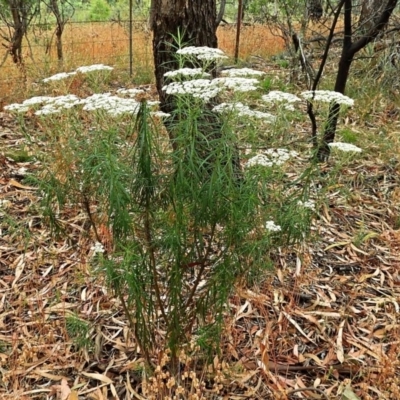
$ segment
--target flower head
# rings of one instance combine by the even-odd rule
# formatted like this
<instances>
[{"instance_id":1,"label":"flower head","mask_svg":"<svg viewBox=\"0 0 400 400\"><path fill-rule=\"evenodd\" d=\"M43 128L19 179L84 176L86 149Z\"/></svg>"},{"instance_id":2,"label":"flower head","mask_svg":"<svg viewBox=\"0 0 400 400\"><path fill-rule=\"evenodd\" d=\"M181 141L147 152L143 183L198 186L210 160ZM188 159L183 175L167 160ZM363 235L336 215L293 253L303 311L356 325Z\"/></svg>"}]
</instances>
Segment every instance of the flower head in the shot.
<instances>
[{"instance_id":1,"label":"flower head","mask_svg":"<svg viewBox=\"0 0 400 400\"><path fill-rule=\"evenodd\" d=\"M277 232L281 231L281 226L275 224L274 221L270 220L266 222L265 226L266 230L270 231L271 232Z\"/></svg>"},{"instance_id":2,"label":"flower head","mask_svg":"<svg viewBox=\"0 0 400 400\"><path fill-rule=\"evenodd\" d=\"M135 89L137 88L129 89L121 88L117 90L117 94L118 93L122 95L127 95L130 97L134 97L138 94L144 93L144 90L140 89Z\"/></svg>"},{"instance_id":3,"label":"flower head","mask_svg":"<svg viewBox=\"0 0 400 400\"><path fill-rule=\"evenodd\" d=\"M265 72L252 69L248 68L242 68L238 69L234 68L230 68L232 69L228 69L221 71L221 74L225 76L232 77L238 77L257 76L261 76L265 75Z\"/></svg>"},{"instance_id":4,"label":"flower head","mask_svg":"<svg viewBox=\"0 0 400 400\"><path fill-rule=\"evenodd\" d=\"M93 252L93 256L97 254L98 253L104 253L105 251L103 245L99 242L95 242L94 246L92 246L90 250L94 251Z\"/></svg>"},{"instance_id":5,"label":"flower head","mask_svg":"<svg viewBox=\"0 0 400 400\"><path fill-rule=\"evenodd\" d=\"M211 48L206 46L200 47L193 46L189 46L178 50L176 54L184 55L193 56L200 60L206 60L211 61L220 59L224 59L228 58L222 50L215 48Z\"/></svg>"},{"instance_id":6,"label":"flower head","mask_svg":"<svg viewBox=\"0 0 400 400\"><path fill-rule=\"evenodd\" d=\"M317 101L329 103L334 102L338 104L342 104L348 106L354 106L354 100L338 92L325 90L316 90L314 91L306 91L301 93L301 96L307 100L312 101Z\"/></svg>"},{"instance_id":7,"label":"flower head","mask_svg":"<svg viewBox=\"0 0 400 400\"><path fill-rule=\"evenodd\" d=\"M4 106L4 110L14 112L20 113L29 111L29 106L17 103L12 103L14 104L11 104Z\"/></svg>"},{"instance_id":8,"label":"flower head","mask_svg":"<svg viewBox=\"0 0 400 400\"><path fill-rule=\"evenodd\" d=\"M76 74L75 70L74 72L68 72L70 73L63 72L56 74L42 80L45 83L52 81L56 81L68 78L70 76L76 75Z\"/></svg>"},{"instance_id":9,"label":"flower head","mask_svg":"<svg viewBox=\"0 0 400 400\"><path fill-rule=\"evenodd\" d=\"M334 148L344 152L354 152L361 153L362 151L362 149L352 144L348 143L339 142L335 142L333 143L329 143L330 148Z\"/></svg>"},{"instance_id":10,"label":"flower head","mask_svg":"<svg viewBox=\"0 0 400 400\"><path fill-rule=\"evenodd\" d=\"M249 107L245 105L240 102L236 103L222 103L214 107L212 111L219 113L236 112L238 116L242 116L253 117L259 119L263 119L267 122L272 122L276 119L272 114L250 109Z\"/></svg>"},{"instance_id":11,"label":"flower head","mask_svg":"<svg viewBox=\"0 0 400 400\"><path fill-rule=\"evenodd\" d=\"M264 152L264 154L259 154L253 157L246 162L246 167L250 167L254 166L259 165L267 167L278 166L282 165L288 160L292 157L297 156L297 152L279 148L277 149L269 149Z\"/></svg>"},{"instance_id":12,"label":"flower head","mask_svg":"<svg viewBox=\"0 0 400 400\"><path fill-rule=\"evenodd\" d=\"M150 114L156 117L161 118L167 118L171 116L171 114L160 111L154 111L156 112L151 112Z\"/></svg>"},{"instance_id":13,"label":"flower head","mask_svg":"<svg viewBox=\"0 0 400 400\"><path fill-rule=\"evenodd\" d=\"M118 116L124 114L135 114L139 111L140 103L133 99L127 99L116 96L113 96L109 93L105 93L101 94L95 94L83 100L85 104L83 110L87 111L100 110L104 110L109 114L114 116Z\"/></svg>"},{"instance_id":14,"label":"flower head","mask_svg":"<svg viewBox=\"0 0 400 400\"><path fill-rule=\"evenodd\" d=\"M212 98L217 96L222 89L217 84L214 79L212 81L205 79L196 79L188 81L180 82L172 82L164 86L162 90L171 95L190 95L196 98L202 99L203 101L208 102Z\"/></svg>"},{"instance_id":15,"label":"flower head","mask_svg":"<svg viewBox=\"0 0 400 400\"><path fill-rule=\"evenodd\" d=\"M257 86L260 82L254 78L232 77L223 77L221 78L217 78L212 81L217 84L225 87L234 91L243 92L251 91L253 90L257 90Z\"/></svg>"},{"instance_id":16,"label":"flower head","mask_svg":"<svg viewBox=\"0 0 400 400\"><path fill-rule=\"evenodd\" d=\"M101 64L93 64L95 65L77 67L76 72L84 73L93 72L91 71L109 70L109 71L115 69L112 67Z\"/></svg>"},{"instance_id":17,"label":"flower head","mask_svg":"<svg viewBox=\"0 0 400 400\"><path fill-rule=\"evenodd\" d=\"M283 108L287 110L294 111L295 109L293 105L295 103L302 100L300 98L293 94L280 91L272 91L265 95L262 96L262 100L268 103L278 104L282 104Z\"/></svg>"},{"instance_id":18,"label":"flower head","mask_svg":"<svg viewBox=\"0 0 400 400\"><path fill-rule=\"evenodd\" d=\"M180 76L187 77L208 77L212 76L210 74L203 71L203 69L199 68L182 68L173 71L169 71L164 74L164 77L173 78Z\"/></svg>"},{"instance_id":19,"label":"flower head","mask_svg":"<svg viewBox=\"0 0 400 400\"><path fill-rule=\"evenodd\" d=\"M305 201L304 202L300 200L297 203L297 205L303 208L305 208L314 211L315 209L315 201L310 199Z\"/></svg>"}]
</instances>

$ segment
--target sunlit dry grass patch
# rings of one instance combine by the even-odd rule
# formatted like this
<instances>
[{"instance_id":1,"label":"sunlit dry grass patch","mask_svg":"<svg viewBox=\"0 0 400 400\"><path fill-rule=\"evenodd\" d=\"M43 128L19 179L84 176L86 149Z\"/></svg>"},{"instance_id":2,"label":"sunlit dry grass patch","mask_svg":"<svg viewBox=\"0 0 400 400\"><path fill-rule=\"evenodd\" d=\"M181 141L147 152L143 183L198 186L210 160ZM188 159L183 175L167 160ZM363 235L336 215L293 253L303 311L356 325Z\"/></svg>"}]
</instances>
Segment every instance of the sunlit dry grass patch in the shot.
<instances>
[{"instance_id":1,"label":"sunlit dry grass patch","mask_svg":"<svg viewBox=\"0 0 400 400\"><path fill-rule=\"evenodd\" d=\"M268 26L262 25L252 25L250 26L242 26L240 36L239 56L241 59L245 59L252 55L255 55L263 57L269 57L283 50L284 43L282 38L273 34ZM230 26L220 27L218 30L219 47L229 55L233 55L235 51L236 39L236 25L232 25Z\"/></svg>"},{"instance_id":2,"label":"sunlit dry grass patch","mask_svg":"<svg viewBox=\"0 0 400 400\"><path fill-rule=\"evenodd\" d=\"M40 80L57 72L64 71L68 72L84 65L101 63L114 66L120 70L129 71L129 33L127 26L114 23L74 23L66 26L63 36L63 47L64 59L61 64L57 59L55 42L51 40L53 32L46 30L39 30L37 26L32 30L28 38L29 42L24 42L24 57L25 63L23 68L17 68L9 57L1 68L0 81L0 90L4 102L14 101L25 97L34 91L36 85ZM135 27L133 34L133 61L138 70L147 60L151 60L151 36L142 29Z\"/></svg>"},{"instance_id":3,"label":"sunlit dry grass patch","mask_svg":"<svg viewBox=\"0 0 400 400\"><path fill-rule=\"evenodd\" d=\"M39 26L33 28L24 44L24 68L16 68L9 56L0 70L0 91L4 103L19 101L34 93L40 80L55 73L63 71L68 72L84 65L100 63L113 66L120 71L124 70L129 74L129 26L125 24L107 23L75 23L67 24L63 36L63 45L64 59L62 63L58 62L53 30L49 30ZM255 25L253 26L243 26L241 30L240 49L239 54L240 58L245 59L251 55L266 57L273 55L282 50L284 44L282 39L274 36L266 26ZM133 67L134 77L140 84L153 79L152 35L147 24L143 22L134 26L133 35ZM229 55L233 57L236 41L236 26L225 26L218 29L219 47Z\"/></svg>"}]
</instances>

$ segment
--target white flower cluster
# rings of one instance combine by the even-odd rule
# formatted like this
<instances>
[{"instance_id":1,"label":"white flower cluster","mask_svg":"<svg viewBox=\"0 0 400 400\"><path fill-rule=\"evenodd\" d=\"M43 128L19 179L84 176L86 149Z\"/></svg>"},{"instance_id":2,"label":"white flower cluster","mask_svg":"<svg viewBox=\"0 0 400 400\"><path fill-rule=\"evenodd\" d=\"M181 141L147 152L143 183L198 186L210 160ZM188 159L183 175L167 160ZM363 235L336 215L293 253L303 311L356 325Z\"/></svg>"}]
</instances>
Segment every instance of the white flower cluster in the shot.
<instances>
[{"instance_id":1,"label":"white flower cluster","mask_svg":"<svg viewBox=\"0 0 400 400\"><path fill-rule=\"evenodd\" d=\"M101 64L96 64L89 66L85 66L79 67L74 71L68 73L64 72L58 73L42 80L45 83L52 81L55 81L65 79L78 73L86 73L94 71L105 70L113 70L113 67L108 66Z\"/></svg>"},{"instance_id":2,"label":"white flower cluster","mask_svg":"<svg viewBox=\"0 0 400 400\"><path fill-rule=\"evenodd\" d=\"M37 96L29 99L24 100L22 104L25 105L30 105L28 106L40 104L53 101L54 97L48 96ZM61 98L61 97L62 96L58 97Z\"/></svg>"},{"instance_id":3,"label":"white flower cluster","mask_svg":"<svg viewBox=\"0 0 400 400\"><path fill-rule=\"evenodd\" d=\"M192 80L181 82L173 82L166 85L161 89L171 95L184 95L188 94L193 96L193 97L201 99L206 102L210 101L210 99L215 97L221 92L222 88L218 86L215 80L199 79Z\"/></svg>"},{"instance_id":4,"label":"white flower cluster","mask_svg":"<svg viewBox=\"0 0 400 400\"><path fill-rule=\"evenodd\" d=\"M206 46L200 47L193 46L189 46L178 50L176 54L191 56L193 56L200 60L206 60L211 61L220 59L224 59L228 58L222 50L215 48L211 48Z\"/></svg>"},{"instance_id":5,"label":"white flower cluster","mask_svg":"<svg viewBox=\"0 0 400 400\"><path fill-rule=\"evenodd\" d=\"M248 68L242 68L236 69L238 68L233 68L231 69L222 70L220 74L230 77L237 77L256 76L261 76L265 75L265 72L252 69Z\"/></svg>"},{"instance_id":6,"label":"white flower cluster","mask_svg":"<svg viewBox=\"0 0 400 400\"><path fill-rule=\"evenodd\" d=\"M162 88L167 94L176 95L184 95L189 94L196 98L199 98L207 102L212 98L215 97L226 88L230 89L234 91L245 92L253 90L257 90L256 84L258 84L258 80L253 78L231 78L227 77L225 78L217 78L212 80L202 79L197 79L181 82L173 82L166 85Z\"/></svg>"},{"instance_id":7,"label":"white flower cluster","mask_svg":"<svg viewBox=\"0 0 400 400\"><path fill-rule=\"evenodd\" d=\"M94 246L92 246L90 250L93 251L93 256L94 256L98 253L104 253L105 251L104 247L103 246L100 242L95 242Z\"/></svg>"},{"instance_id":8,"label":"white flower cluster","mask_svg":"<svg viewBox=\"0 0 400 400\"><path fill-rule=\"evenodd\" d=\"M339 142L335 142L333 143L329 143L329 146L338 150L345 152L354 152L361 153L362 151L362 149L352 144L348 143Z\"/></svg>"},{"instance_id":9,"label":"white flower cluster","mask_svg":"<svg viewBox=\"0 0 400 400\"><path fill-rule=\"evenodd\" d=\"M202 68L183 68L172 71L169 71L164 74L164 76L170 78L174 78L179 76L190 77L210 77L211 75L203 70Z\"/></svg>"},{"instance_id":10,"label":"white flower cluster","mask_svg":"<svg viewBox=\"0 0 400 400\"><path fill-rule=\"evenodd\" d=\"M93 64L95 65L77 67L76 72L85 73L91 72L94 71L106 70L110 71L114 69L113 67L107 66L103 64Z\"/></svg>"},{"instance_id":11,"label":"white flower cluster","mask_svg":"<svg viewBox=\"0 0 400 400\"><path fill-rule=\"evenodd\" d=\"M269 103L279 103L281 102L294 103L302 100L297 96L292 94L280 91L271 91L266 95L262 95L262 100Z\"/></svg>"},{"instance_id":12,"label":"white flower cluster","mask_svg":"<svg viewBox=\"0 0 400 400\"><path fill-rule=\"evenodd\" d=\"M10 111L25 112L29 110L30 106L32 106L40 104L44 104L42 108L34 113L37 115L44 115L57 113L61 111L61 109L68 109L73 107L78 104L82 104L83 100L76 96L71 94L69 95L52 97L46 96L39 96L31 98L26 100L20 104L12 104L4 107L4 109Z\"/></svg>"},{"instance_id":13,"label":"white flower cluster","mask_svg":"<svg viewBox=\"0 0 400 400\"><path fill-rule=\"evenodd\" d=\"M313 91L306 91L301 93L301 96L307 100L312 101L319 101L329 103L334 102L338 104L342 104L350 107L354 105L354 100L338 92L326 90L317 90Z\"/></svg>"},{"instance_id":14,"label":"white flower cluster","mask_svg":"<svg viewBox=\"0 0 400 400\"><path fill-rule=\"evenodd\" d=\"M313 211L315 210L315 201L313 200L307 200L303 202L304 201L299 200L297 203L297 205L303 208L309 209Z\"/></svg>"},{"instance_id":15,"label":"white flower cluster","mask_svg":"<svg viewBox=\"0 0 400 400\"><path fill-rule=\"evenodd\" d=\"M118 116L124 114L135 114L139 111L140 103L132 99L126 99L116 96L114 96L109 93L104 93L102 94L95 94L89 97L84 100L85 104L82 110L88 111L99 110L103 110L110 114L114 116Z\"/></svg>"},{"instance_id":16,"label":"white flower cluster","mask_svg":"<svg viewBox=\"0 0 400 400\"><path fill-rule=\"evenodd\" d=\"M212 111L219 113L223 113L230 112L234 111L239 116L244 116L253 117L259 119L263 119L270 123L276 120L272 114L250 109L249 107L240 102L236 103L222 103L214 107Z\"/></svg>"},{"instance_id":17,"label":"white flower cluster","mask_svg":"<svg viewBox=\"0 0 400 400\"><path fill-rule=\"evenodd\" d=\"M45 83L52 81L55 81L65 79L69 77L70 76L76 75L76 74L75 70L74 72L70 72L68 73L64 72L58 73L42 80Z\"/></svg>"},{"instance_id":18,"label":"white flower cluster","mask_svg":"<svg viewBox=\"0 0 400 400\"><path fill-rule=\"evenodd\" d=\"M155 117L162 118L167 118L171 116L171 114L160 111L154 111L156 112L151 112L150 114Z\"/></svg>"},{"instance_id":19,"label":"white flower cluster","mask_svg":"<svg viewBox=\"0 0 400 400\"><path fill-rule=\"evenodd\" d=\"M140 89L138 89L134 88L130 89L121 88L117 90L117 94L118 93L122 95L127 95L130 97L134 97L138 94L140 94L144 93L144 90Z\"/></svg>"},{"instance_id":20,"label":"white flower cluster","mask_svg":"<svg viewBox=\"0 0 400 400\"><path fill-rule=\"evenodd\" d=\"M218 113L228 113L234 111L238 111L244 107L243 103L239 102L235 103L221 103L216 106L211 110Z\"/></svg>"},{"instance_id":21,"label":"white flower cluster","mask_svg":"<svg viewBox=\"0 0 400 400\"><path fill-rule=\"evenodd\" d=\"M272 167L274 165L273 164L270 159L266 156L262 154L259 154L253 157L248 160L245 166L248 168L259 165L262 166L268 167Z\"/></svg>"},{"instance_id":22,"label":"white flower cluster","mask_svg":"<svg viewBox=\"0 0 400 400\"><path fill-rule=\"evenodd\" d=\"M283 165L284 163L292 157L297 157L298 153L294 151L290 151L285 149L269 149L263 154L259 154L253 157L246 162L246 167L251 167L259 165L261 166L270 167Z\"/></svg>"},{"instance_id":23,"label":"white flower cluster","mask_svg":"<svg viewBox=\"0 0 400 400\"><path fill-rule=\"evenodd\" d=\"M30 106L39 104L43 106L35 112L35 115L47 115L59 113L65 109L69 109L77 105L83 105L83 110L87 111L100 110L104 110L111 115L116 116L127 113L132 114L136 114L140 108L140 103L133 99L127 99L111 95L111 93L105 93L101 94L95 94L82 100L77 96L70 94L71 95L53 97L45 96L36 97L26 100L21 104L12 104L4 107L7 111L27 112ZM149 106L157 105L160 102L148 102Z\"/></svg>"},{"instance_id":24,"label":"white flower cluster","mask_svg":"<svg viewBox=\"0 0 400 400\"><path fill-rule=\"evenodd\" d=\"M271 232L277 232L281 231L281 226L275 224L274 221L270 220L266 222L265 226L266 230L270 231Z\"/></svg>"},{"instance_id":25,"label":"white flower cluster","mask_svg":"<svg viewBox=\"0 0 400 400\"><path fill-rule=\"evenodd\" d=\"M21 112L25 112L29 110L30 106L41 104L45 103L49 101L52 101L53 97L47 96L37 96L26 100L21 103L15 103L4 106L4 110L10 111Z\"/></svg>"},{"instance_id":26,"label":"white flower cluster","mask_svg":"<svg viewBox=\"0 0 400 400\"><path fill-rule=\"evenodd\" d=\"M14 112L21 113L26 112L28 111L30 107L29 106L18 103L14 103L12 104L11 104L4 106L4 110Z\"/></svg>"},{"instance_id":27,"label":"white flower cluster","mask_svg":"<svg viewBox=\"0 0 400 400\"><path fill-rule=\"evenodd\" d=\"M240 92L245 92L255 90L257 90L257 86L259 82L256 78L227 77L223 77L221 78L217 78L213 80L216 84L221 85L229 89Z\"/></svg>"}]
</instances>

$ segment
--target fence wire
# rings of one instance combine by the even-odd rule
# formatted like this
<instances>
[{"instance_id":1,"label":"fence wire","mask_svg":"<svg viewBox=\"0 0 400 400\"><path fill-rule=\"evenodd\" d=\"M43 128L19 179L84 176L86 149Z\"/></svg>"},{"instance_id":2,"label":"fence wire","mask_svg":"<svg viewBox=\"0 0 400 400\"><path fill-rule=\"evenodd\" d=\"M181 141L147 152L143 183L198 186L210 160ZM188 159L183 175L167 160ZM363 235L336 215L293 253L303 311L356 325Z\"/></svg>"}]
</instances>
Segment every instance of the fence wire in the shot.
<instances>
[{"instance_id":1,"label":"fence wire","mask_svg":"<svg viewBox=\"0 0 400 400\"><path fill-rule=\"evenodd\" d=\"M120 20L105 22L67 22L62 36L63 60L58 60L54 25L46 23L31 25L23 42L23 64L22 68L13 63L11 55L7 55L9 43L0 37L1 44L0 49L0 101L6 102L10 98L15 97L13 92L19 83L26 85L38 84L42 79L59 72L70 72L80 66L96 64L103 64L112 66L115 70L129 74L131 63L133 67L133 75L140 74L148 76L153 76L152 35L146 20L135 20L132 24L132 55L130 51L129 29L130 25L130 20ZM261 56L276 53L278 48L282 48L282 44L277 38L273 37L266 26L260 25L243 26L240 46L241 50L240 57L245 57L251 54ZM230 26L222 27L218 29L219 45L228 55L233 56L235 47L236 24ZM7 27L0 25L0 33L7 33Z\"/></svg>"}]
</instances>

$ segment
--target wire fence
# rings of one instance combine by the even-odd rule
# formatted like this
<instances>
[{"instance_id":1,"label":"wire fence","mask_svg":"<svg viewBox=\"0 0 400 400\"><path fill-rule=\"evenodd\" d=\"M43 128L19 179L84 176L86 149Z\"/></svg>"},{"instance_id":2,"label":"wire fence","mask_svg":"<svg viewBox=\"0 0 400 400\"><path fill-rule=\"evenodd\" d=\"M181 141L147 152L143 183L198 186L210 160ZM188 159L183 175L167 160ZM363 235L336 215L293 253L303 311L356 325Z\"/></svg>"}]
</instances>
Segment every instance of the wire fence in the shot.
<instances>
[{"instance_id":1,"label":"wire fence","mask_svg":"<svg viewBox=\"0 0 400 400\"><path fill-rule=\"evenodd\" d=\"M132 22L132 32L130 36L130 21L126 20L105 22L70 22L66 24L62 37L63 61L58 60L54 25L44 23L31 25L23 43L23 65L19 66L13 63L12 57L8 54L7 43L3 42L0 51L0 60L5 60L0 66L0 101L7 102L11 98L16 97L16 92L24 86L37 85L42 79L59 72L69 72L82 65L102 64L109 65L119 72L128 74L133 71L133 76L140 76L143 81L152 79L153 71L152 40L152 34L146 20L137 20ZM266 26L260 25L242 27L239 57L244 58L251 54L261 56L277 53L282 47L282 43L278 38L274 37ZM219 45L229 56L234 56L236 45L236 25L222 27L218 29ZM0 25L0 30L7 28Z\"/></svg>"}]
</instances>

